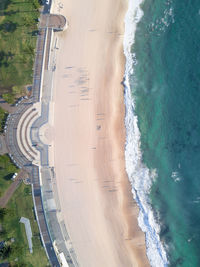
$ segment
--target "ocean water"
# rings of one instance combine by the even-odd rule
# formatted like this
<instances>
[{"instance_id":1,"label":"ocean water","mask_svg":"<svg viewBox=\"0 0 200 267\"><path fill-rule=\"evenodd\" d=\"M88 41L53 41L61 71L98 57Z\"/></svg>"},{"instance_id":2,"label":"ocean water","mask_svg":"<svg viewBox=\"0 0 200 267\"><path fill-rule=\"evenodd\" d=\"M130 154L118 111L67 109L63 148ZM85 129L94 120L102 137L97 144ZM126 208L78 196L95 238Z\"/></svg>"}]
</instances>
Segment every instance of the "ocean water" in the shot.
<instances>
[{"instance_id":1,"label":"ocean water","mask_svg":"<svg viewBox=\"0 0 200 267\"><path fill-rule=\"evenodd\" d=\"M145 233L147 248L147 254L151 265L156 267L171 266L196 267L200 266L200 0L129 0L129 7L125 20L124 52L126 57L126 69L124 78L126 114L125 122L127 134L125 153L126 161L126 168L132 187L133 195L139 205L140 211L138 220L140 226Z\"/></svg>"}]
</instances>

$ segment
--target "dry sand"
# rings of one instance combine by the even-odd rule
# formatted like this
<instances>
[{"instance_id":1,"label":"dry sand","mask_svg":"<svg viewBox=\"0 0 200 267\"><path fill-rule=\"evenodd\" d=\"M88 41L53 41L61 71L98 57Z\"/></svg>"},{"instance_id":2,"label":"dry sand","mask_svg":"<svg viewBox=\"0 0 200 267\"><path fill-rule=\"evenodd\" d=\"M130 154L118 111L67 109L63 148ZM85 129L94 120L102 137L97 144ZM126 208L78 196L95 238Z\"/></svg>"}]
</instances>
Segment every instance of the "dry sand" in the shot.
<instances>
[{"instance_id":1,"label":"dry sand","mask_svg":"<svg viewBox=\"0 0 200 267\"><path fill-rule=\"evenodd\" d=\"M63 9L59 11L66 16L69 22L68 30L59 34L59 49L57 55L54 88L55 116L54 120L55 134L55 169L62 214L80 265L84 267L108 267L149 266L146 256L144 235L138 226L137 221L138 209L133 199L129 182L125 170L124 151L125 137L123 90L122 83L125 63L123 53L123 46L124 18L127 7L127 0L65 0Z\"/></svg>"}]
</instances>

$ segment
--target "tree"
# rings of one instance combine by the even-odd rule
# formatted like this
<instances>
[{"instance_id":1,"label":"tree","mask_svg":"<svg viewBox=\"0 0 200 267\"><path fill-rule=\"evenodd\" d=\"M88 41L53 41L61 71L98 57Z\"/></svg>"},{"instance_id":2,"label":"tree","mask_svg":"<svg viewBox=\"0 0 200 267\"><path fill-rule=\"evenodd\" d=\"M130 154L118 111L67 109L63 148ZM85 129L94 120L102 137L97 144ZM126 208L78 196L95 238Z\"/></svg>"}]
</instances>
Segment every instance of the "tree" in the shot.
<instances>
[{"instance_id":1,"label":"tree","mask_svg":"<svg viewBox=\"0 0 200 267\"><path fill-rule=\"evenodd\" d=\"M13 94L11 93L4 93L6 94L2 94L3 99L10 104L13 104L15 102L15 98Z\"/></svg>"},{"instance_id":2,"label":"tree","mask_svg":"<svg viewBox=\"0 0 200 267\"><path fill-rule=\"evenodd\" d=\"M0 232L0 237L2 238L6 237L7 233L8 232L4 229L3 228Z\"/></svg>"},{"instance_id":3,"label":"tree","mask_svg":"<svg viewBox=\"0 0 200 267\"><path fill-rule=\"evenodd\" d=\"M17 23L15 23L11 21L8 21L6 22L0 26L0 29L4 31L6 34L6 32L10 32L13 33L17 28Z\"/></svg>"},{"instance_id":4,"label":"tree","mask_svg":"<svg viewBox=\"0 0 200 267\"><path fill-rule=\"evenodd\" d=\"M0 251L0 256L3 260L4 259L8 258L11 252L11 248L10 245L5 245Z\"/></svg>"},{"instance_id":5,"label":"tree","mask_svg":"<svg viewBox=\"0 0 200 267\"><path fill-rule=\"evenodd\" d=\"M38 1L39 0L33 0L33 5L35 9L39 10L40 6L40 5Z\"/></svg>"},{"instance_id":6,"label":"tree","mask_svg":"<svg viewBox=\"0 0 200 267\"><path fill-rule=\"evenodd\" d=\"M3 220L4 217L7 213L7 209L5 208L0 208L0 220Z\"/></svg>"}]
</instances>

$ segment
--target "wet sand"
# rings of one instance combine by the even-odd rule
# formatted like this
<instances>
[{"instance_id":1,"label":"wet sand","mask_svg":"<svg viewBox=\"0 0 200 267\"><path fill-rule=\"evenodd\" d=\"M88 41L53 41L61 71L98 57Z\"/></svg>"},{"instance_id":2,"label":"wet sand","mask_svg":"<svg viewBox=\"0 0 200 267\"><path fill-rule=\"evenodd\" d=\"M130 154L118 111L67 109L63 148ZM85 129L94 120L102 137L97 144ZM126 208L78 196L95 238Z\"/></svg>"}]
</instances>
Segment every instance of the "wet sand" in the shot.
<instances>
[{"instance_id":1,"label":"wet sand","mask_svg":"<svg viewBox=\"0 0 200 267\"><path fill-rule=\"evenodd\" d=\"M61 9L54 6L54 10L66 16L69 22L69 27L64 33L59 33L59 37L54 84L54 125L55 129L54 148L54 158L56 177L62 214L80 265L84 267L108 267L149 266L146 256L145 238L137 223L138 209L133 199L130 184L125 171L124 148L125 140L123 87L121 83L123 79L125 61L123 51L124 16L127 9L127 1L121 0L65 0Z\"/></svg>"}]
</instances>

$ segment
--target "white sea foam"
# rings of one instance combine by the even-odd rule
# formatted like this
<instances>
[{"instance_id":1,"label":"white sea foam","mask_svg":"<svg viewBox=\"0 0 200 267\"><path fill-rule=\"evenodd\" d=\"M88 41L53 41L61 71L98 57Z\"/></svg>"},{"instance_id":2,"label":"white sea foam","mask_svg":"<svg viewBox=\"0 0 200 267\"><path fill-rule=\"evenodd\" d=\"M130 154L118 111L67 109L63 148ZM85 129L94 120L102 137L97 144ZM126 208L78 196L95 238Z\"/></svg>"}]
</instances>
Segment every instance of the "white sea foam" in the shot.
<instances>
[{"instance_id":1,"label":"white sea foam","mask_svg":"<svg viewBox=\"0 0 200 267\"><path fill-rule=\"evenodd\" d=\"M181 181L181 178L178 172L177 171L173 171L175 172L172 172L171 177L175 182L177 182Z\"/></svg>"},{"instance_id":2,"label":"white sea foam","mask_svg":"<svg viewBox=\"0 0 200 267\"><path fill-rule=\"evenodd\" d=\"M149 204L148 194L151 188L152 182L156 175L156 171L151 171L141 162L142 154L140 148L140 134L137 122L137 117L135 114L135 105L131 93L129 81L130 74L133 74L133 64L137 64L136 57L131 51L131 48L134 42L134 38L137 24L143 15L143 13L140 7L142 0L129 0L129 7L125 19L124 53L126 57L126 67L124 80L125 90L125 96L126 114L125 118L126 132L127 133L126 140L125 154L126 162L126 168L129 179L132 185L132 192L134 197L138 204L140 210L138 219L139 225L145 233L146 239L147 253L151 266L156 267L168 266L167 256L159 237L160 226L156 223L151 206Z\"/></svg>"},{"instance_id":3,"label":"white sea foam","mask_svg":"<svg viewBox=\"0 0 200 267\"><path fill-rule=\"evenodd\" d=\"M159 36L166 31L169 26L175 22L174 13L174 11L171 5L172 5L172 0L165 2L166 6L168 6L158 18L154 21L148 25L149 30L150 32L154 32L155 35Z\"/></svg>"}]
</instances>

